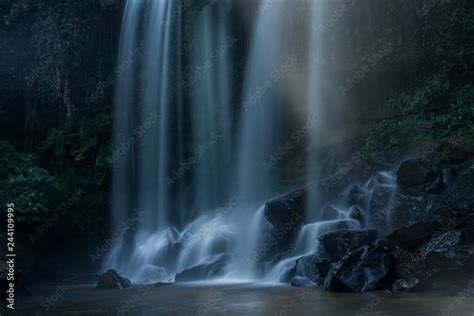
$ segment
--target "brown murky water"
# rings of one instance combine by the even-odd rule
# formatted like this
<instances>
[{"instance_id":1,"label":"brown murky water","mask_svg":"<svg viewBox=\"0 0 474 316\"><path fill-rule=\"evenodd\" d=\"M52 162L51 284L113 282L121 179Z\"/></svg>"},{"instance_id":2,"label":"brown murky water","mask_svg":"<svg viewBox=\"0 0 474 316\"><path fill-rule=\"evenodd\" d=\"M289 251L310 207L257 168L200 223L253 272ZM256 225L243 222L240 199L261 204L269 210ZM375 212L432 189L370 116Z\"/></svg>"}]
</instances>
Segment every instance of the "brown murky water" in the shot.
<instances>
[{"instance_id":1,"label":"brown murky water","mask_svg":"<svg viewBox=\"0 0 474 316\"><path fill-rule=\"evenodd\" d=\"M427 315L463 315L474 316L474 297L446 296L432 293L428 294L417 294L407 293L394 295L381 292L361 294L337 293L328 292L323 289L304 289L287 286L264 284L241 284L225 285L181 284L154 286L139 286L124 290L98 290L92 285L71 285L59 283L32 287L31 291L38 295L17 302L14 315L203 315L270 315L274 316L299 315Z\"/></svg>"}]
</instances>

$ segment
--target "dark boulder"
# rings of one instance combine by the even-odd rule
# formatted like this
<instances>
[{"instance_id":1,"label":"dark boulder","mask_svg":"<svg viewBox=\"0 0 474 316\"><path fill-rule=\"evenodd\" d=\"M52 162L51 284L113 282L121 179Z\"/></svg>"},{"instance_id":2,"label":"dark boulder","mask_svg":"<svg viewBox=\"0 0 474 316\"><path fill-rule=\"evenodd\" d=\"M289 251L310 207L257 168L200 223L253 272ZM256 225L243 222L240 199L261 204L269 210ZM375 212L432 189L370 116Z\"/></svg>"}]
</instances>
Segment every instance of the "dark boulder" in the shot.
<instances>
[{"instance_id":1,"label":"dark boulder","mask_svg":"<svg viewBox=\"0 0 474 316\"><path fill-rule=\"evenodd\" d=\"M419 221L424 218L431 198L427 195L420 192L417 194L410 193L393 186L378 186L374 188L369 207L370 210L367 221L369 227L376 229L381 233L385 233L408 225L415 222Z\"/></svg>"},{"instance_id":2,"label":"dark boulder","mask_svg":"<svg viewBox=\"0 0 474 316\"><path fill-rule=\"evenodd\" d=\"M358 185L354 184L347 189L346 199L347 198L348 205L354 205L361 206L365 204L365 200L367 193L363 188Z\"/></svg>"},{"instance_id":3,"label":"dark boulder","mask_svg":"<svg viewBox=\"0 0 474 316\"><path fill-rule=\"evenodd\" d=\"M380 232L385 232L389 230L388 224L389 220L388 219L393 198L396 188L385 186L377 186L374 190L370 201L369 212L367 222L368 227L376 229Z\"/></svg>"},{"instance_id":4,"label":"dark boulder","mask_svg":"<svg viewBox=\"0 0 474 316\"><path fill-rule=\"evenodd\" d=\"M421 221L414 224L396 230L381 240L381 243L389 244L398 246L402 249L410 251L417 249L421 244L430 240L436 231L439 227L438 223L431 221L425 222Z\"/></svg>"},{"instance_id":5,"label":"dark boulder","mask_svg":"<svg viewBox=\"0 0 474 316\"><path fill-rule=\"evenodd\" d=\"M418 240L419 246L414 251L415 245L410 246L409 251L398 248L394 250L398 259L397 274L399 278L405 281L413 286L407 285L405 290L413 288L416 290L449 290L450 287L459 288L463 287L466 280L469 280L474 272L474 245L470 242L466 242L465 235L467 229L462 229L446 230L447 227L438 226L438 228L427 241ZM402 284L394 284L393 290L406 287ZM424 229L424 234L429 235L433 228ZM417 280L416 285L408 281L414 278ZM422 230L422 226L418 226Z\"/></svg>"},{"instance_id":6,"label":"dark boulder","mask_svg":"<svg viewBox=\"0 0 474 316\"><path fill-rule=\"evenodd\" d=\"M292 278L295 276L296 276L296 263L295 266L294 266L283 271L283 272L279 277L279 282L282 283L290 283Z\"/></svg>"},{"instance_id":7,"label":"dark boulder","mask_svg":"<svg viewBox=\"0 0 474 316\"><path fill-rule=\"evenodd\" d=\"M268 222L275 226L283 226L288 223L302 224L303 222L307 196L305 189L298 189L280 197L267 202L265 206L264 215Z\"/></svg>"},{"instance_id":8,"label":"dark boulder","mask_svg":"<svg viewBox=\"0 0 474 316\"><path fill-rule=\"evenodd\" d=\"M451 231L438 233L425 245L420 250L420 254L424 259L424 268L431 274L442 272L457 271L464 271L467 273L474 273L474 260L473 262L474 246L471 244L465 245L462 238L464 230L455 230Z\"/></svg>"},{"instance_id":9,"label":"dark boulder","mask_svg":"<svg viewBox=\"0 0 474 316\"><path fill-rule=\"evenodd\" d=\"M330 232L322 235L318 238L326 256L332 260L338 260L342 258L350 252L364 245L372 244L377 239L378 235L377 230L367 230L345 229Z\"/></svg>"},{"instance_id":10,"label":"dark boulder","mask_svg":"<svg viewBox=\"0 0 474 316\"><path fill-rule=\"evenodd\" d=\"M318 220L325 221L329 220L333 220L341 217L341 213L343 213L333 205L331 204L326 204L322 209L318 217Z\"/></svg>"},{"instance_id":11,"label":"dark boulder","mask_svg":"<svg viewBox=\"0 0 474 316\"><path fill-rule=\"evenodd\" d=\"M289 283L295 277L302 277L308 279L314 283L320 285L324 284L324 280L328 273L331 267L332 262L323 256L319 254L313 254L309 255L303 256L297 259L293 267L288 269L284 272L280 278L280 282L285 283Z\"/></svg>"},{"instance_id":12,"label":"dark boulder","mask_svg":"<svg viewBox=\"0 0 474 316\"><path fill-rule=\"evenodd\" d=\"M433 205L433 209L436 210L440 208L452 209L454 208L463 209L470 208L470 209L474 208L474 163L469 163L464 167L462 168L459 174L453 184L448 187L438 198Z\"/></svg>"},{"instance_id":13,"label":"dark boulder","mask_svg":"<svg viewBox=\"0 0 474 316\"><path fill-rule=\"evenodd\" d=\"M434 237L419 250L416 254L421 259L422 268L419 274L420 283L417 289L424 290L448 290L452 287L459 288L466 286L466 282L469 281L474 273L474 244L465 244L463 240L463 234L465 230L453 230L445 232L437 232Z\"/></svg>"},{"instance_id":14,"label":"dark boulder","mask_svg":"<svg viewBox=\"0 0 474 316\"><path fill-rule=\"evenodd\" d=\"M436 174L437 168L430 165L429 162L424 159L420 158L410 159L402 162L397 172L397 184L403 187L410 188L415 188L428 185L436 179Z\"/></svg>"},{"instance_id":15,"label":"dark boulder","mask_svg":"<svg viewBox=\"0 0 474 316\"><path fill-rule=\"evenodd\" d=\"M458 224L457 228L463 228L462 241L463 243L467 243L474 244L474 213L471 214L463 218L461 222Z\"/></svg>"},{"instance_id":16,"label":"dark boulder","mask_svg":"<svg viewBox=\"0 0 474 316\"><path fill-rule=\"evenodd\" d=\"M322 234L332 232L332 231L343 230L358 229L360 226L358 221L351 219L339 219L337 220L323 221L318 223L319 225L319 233Z\"/></svg>"},{"instance_id":17,"label":"dark boulder","mask_svg":"<svg viewBox=\"0 0 474 316\"><path fill-rule=\"evenodd\" d=\"M97 287L97 288L102 289L123 289L131 287L132 285L131 281L121 276L114 270L110 270L100 275L98 280Z\"/></svg>"},{"instance_id":18,"label":"dark boulder","mask_svg":"<svg viewBox=\"0 0 474 316\"><path fill-rule=\"evenodd\" d=\"M398 279L393 285L391 291L395 293L398 292L402 292L409 291L416 287L418 285L419 281L417 278L408 278L407 280L403 279Z\"/></svg>"},{"instance_id":19,"label":"dark boulder","mask_svg":"<svg viewBox=\"0 0 474 316\"><path fill-rule=\"evenodd\" d=\"M311 288L316 286L316 284L310 280L306 278L297 276L295 277L293 277L290 283L291 286L296 287Z\"/></svg>"},{"instance_id":20,"label":"dark boulder","mask_svg":"<svg viewBox=\"0 0 474 316\"><path fill-rule=\"evenodd\" d=\"M225 254L216 257L208 263L202 264L186 269L181 272L176 274L175 281L182 282L204 280L212 279L223 275L228 264L231 258L231 254Z\"/></svg>"},{"instance_id":21,"label":"dark boulder","mask_svg":"<svg viewBox=\"0 0 474 316\"><path fill-rule=\"evenodd\" d=\"M366 220L363 212L360 208L356 206L352 206L349 211L349 218L357 221L363 225L365 225Z\"/></svg>"},{"instance_id":22,"label":"dark boulder","mask_svg":"<svg viewBox=\"0 0 474 316\"><path fill-rule=\"evenodd\" d=\"M381 245L374 246L364 246L356 250L333 265L325 280L325 288L332 291L339 291L360 292L389 289L393 285L397 278L396 273L396 258L392 251L386 247Z\"/></svg>"},{"instance_id":23,"label":"dark boulder","mask_svg":"<svg viewBox=\"0 0 474 316\"><path fill-rule=\"evenodd\" d=\"M279 261L282 254L290 252L296 241L299 230L304 223L304 217L307 195L306 189L300 189L291 192L278 198L272 200L266 203L264 211L264 215L266 219L271 225L269 232L265 234L263 244L270 246L263 254L258 256L258 262Z\"/></svg>"}]
</instances>

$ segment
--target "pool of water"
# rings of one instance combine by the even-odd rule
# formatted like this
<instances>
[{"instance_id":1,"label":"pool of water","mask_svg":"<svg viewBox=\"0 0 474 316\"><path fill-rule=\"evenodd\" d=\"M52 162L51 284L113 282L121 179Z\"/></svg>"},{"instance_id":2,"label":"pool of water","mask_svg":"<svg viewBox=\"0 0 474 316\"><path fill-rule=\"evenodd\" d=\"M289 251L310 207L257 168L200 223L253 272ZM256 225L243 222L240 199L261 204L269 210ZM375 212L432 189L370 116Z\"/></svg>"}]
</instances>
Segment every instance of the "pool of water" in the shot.
<instances>
[{"instance_id":1,"label":"pool of water","mask_svg":"<svg viewBox=\"0 0 474 316\"><path fill-rule=\"evenodd\" d=\"M144 285L122 290L100 290L95 288L93 284L81 284L77 282L64 281L55 283L37 285L30 288L34 296L16 302L15 315L204 315L270 315L274 316L299 315L422 315L465 315L474 316L474 298L461 295L444 295L436 293L415 294L411 293L395 294L380 292L357 294L328 292L321 288L313 289L296 288L285 285L258 283L232 284L214 284L196 283L148 286Z\"/></svg>"}]
</instances>

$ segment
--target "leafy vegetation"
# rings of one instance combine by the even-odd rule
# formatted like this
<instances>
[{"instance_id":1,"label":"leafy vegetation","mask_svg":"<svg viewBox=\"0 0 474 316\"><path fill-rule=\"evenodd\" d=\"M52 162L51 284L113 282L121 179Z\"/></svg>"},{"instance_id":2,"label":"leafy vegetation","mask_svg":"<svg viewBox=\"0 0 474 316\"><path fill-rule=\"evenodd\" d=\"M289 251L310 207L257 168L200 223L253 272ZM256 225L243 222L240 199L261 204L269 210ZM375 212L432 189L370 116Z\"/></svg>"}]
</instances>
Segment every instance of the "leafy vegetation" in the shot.
<instances>
[{"instance_id":1,"label":"leafy vegetation","mask_svg":"<svg viewBox=\"0 0 474 316\"><path fill-rule=\"evenodd\" d=\"M415 1L407 6L413 6L417 17L409 20L418 22L418 27L412 27L414 31L405 36L414 49L414 53L421 55L415 59L419 62L413 65L413 81L409 80L388 100L382 106L386 113L390 113L389 117L379 122L371 132L363 148L374 148L379 152L384 151L395 154L403 152L406 145L416 138L429 142L440 143L445 139L455 140L459 139L474 138L474 84L473 61L474 47L468 38L472 37L474 29L474 10L467 0L431 2ZM396 58L410 60L412 52L404 46L404 50L397 51ZM392 63L392 67L397 67L397 60L394 58L387 63Z\"/></svg>"},{"instance_id":2,"label":"leafy vegetation","mask_svg":"<svg viewBox=\"0 0 474 316\"><path fill-rule=\"evenodd\" d=\"M403 146L412 139L415 135L426 134L432 136L435 141L440 141L445 138L460 137L468 135L474 137L474 100L472 97L473 86L470 84L450 92L456 93L452 97L455 101L442 107L439 112L431 113L429 109L439 102L439 98L449 92L446 85L438 86L430 86L426 88L421 93L419 88L413 94L401 93L398 97L388 101L385 106L401 114L391 119L382 121L370 134L364 147L369 148L376 148L377 151L390 151L395 153L399 153Z\"/></svg>"},{"instance_id":3,"label":"leafy vegetation","mask_svg":"<svg viewBox=\"0 0 474 316\"><path fill-rule=\"evenodd\" d=\"M34 223L42 220L53 210L57 201L59 191L59 186L58 179L52 175L46 170L37 166L34 160L34 156L30 154L19 154L8 141L0 141L0 150L2 154L0 158L0 188L0 195L5 203L15 200L15 207L17 214L16 219L20 222Z\"/></svg>"}]
</instances>

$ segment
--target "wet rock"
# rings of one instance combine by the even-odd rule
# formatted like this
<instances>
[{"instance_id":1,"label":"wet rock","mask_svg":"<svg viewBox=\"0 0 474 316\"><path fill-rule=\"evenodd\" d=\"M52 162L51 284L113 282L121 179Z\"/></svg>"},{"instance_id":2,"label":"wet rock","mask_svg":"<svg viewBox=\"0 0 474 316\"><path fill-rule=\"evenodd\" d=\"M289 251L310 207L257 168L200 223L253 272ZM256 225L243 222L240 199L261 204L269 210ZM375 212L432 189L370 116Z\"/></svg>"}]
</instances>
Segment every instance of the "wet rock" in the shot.
<instances>
[{"instance_id":1,"label":"wet rock","mask_svg":"<svg viewBox=\"0 0 474 316\"><path fill-rule=\"evenodd\" d=\"M402 228L395 231L389 235L384 238L381 242L387 244L387 243L395 245L405 250L411 251L417 249L421 244L430 240L433 236L436 231L439 227L437 223L432 221L426 222L421 221L414 224Z\"/></svg>"},{"instance_id":2,"label":"wet rock","mask_svg":"<svg viewBox=\"0 0 474 316\"><path fill-rule=\"evenodd\" d=\"M332 262L323 256L319 254L313 254L309 255L303 256L296 260L295 265L291 268L287 269L280 278L280 282L285 283L289 283L295 277L302 277L308 279L314 283L320 285L324 284L324 280L328 273L331 267Z\"/></svg>"},{"instance_id":3,"label":"wet rock","mask_svg":"<svg viewBox=\"0 0 474 316\"><path fill-rule=\"evenodd\" d=\"M371 199L369 208L370 210L368 216L368 227L376 229L381 232L385 232L389 229L388 224L388 217L390 213L392 200L395 193L396 188L384 186L377 186L373 191Z\"/></svg>"},{"instance_id":4,"label":"wet rock","mask_svg":"<svg viewBox=\"0 0 474 316\"><path fill-rule=\"evenodd\" d=\"M474 244L465 244L462 237L464 230L454 230L446 232L437 232L434 237L419 250L416 255L422 258L422 263L423 269L420 275L420 284L418 288L432 290L443 290L453 286L462 287L466 280L471 279L474 272Z\"/></svg>"},{"instance_id":5,"label":"wet rock","mask_svg":"<svg viewBox=\"0 0 474 316\"><path fill-rule=\"evenodd\" d=\"M350 218L357 221L362 224L365 224L366 219L365 218L363 211L358 207L356 206L354 206L350 208L349 213L349 218Z\"/></svg>"},{"instance_id":6,"label":"wet rock","mask_svg":"<svg viewBox=\"0 0 474 316\"><path fill-rule=\"evenodd\" d=\"M432 166L425 160L421 158L412 159L402 162L397 172L397 184L403 187L412 188L421 187L419 186L428 185L435 180L436 176L436 170L433 170Z\"/></svg>"},{"instance_id":7,"label":"wet rock","mask_svg":"<svg viewBox=\"0 0 474 316\"><path fill-rule=\"evenodd\" d=\"M394 177L391 173L385 172L376 172L374 176L370 179L368 186L369 188L373 188L377 186L386 186L391 185L392 187L395 183Z\"/></svg>"},{"instance_id":8,"label":"wet rock","mask_svg":"<svg viewBox=\"0 0 474 316\"><path fill-rule=\"evenodd\" d=\"M341 211L337 209L334 205L330 204L326 204L321 211L319 216L318 220L324 220L322 221L329 220L333 220L341 217Z\"/></svg>"},{"instance_id":9,"label":"wet rock","mask_svg":"<svg viewBox=\"0 0 474 316\"><path fill-rule=\"evenodd\" d=\"M335 220L319 222L320 226L320 233L329 232L339 230L357 229L360 227L358 221L351 219L341 219L339 220Z\"/></svg>"},{"instance_id":10,"label":"wet rock","mask_svg":"<svg viewBox=\"0 0 474 316\"><path fill-rule=\"evenodd\" d=\"M279 280L280 283L290 283L292 278L295 276L296 276L296 263L295 266L292 267L287 269L280 275Z\"/></svg>"},{"instance_id":11,"label":"wet rock","mask_svg":"<svg viewBox=\"0 0 474 316\"><path fill-rule=\"evenodd\" d=\"M347 193L347 201L349 205L356 205L360 206L364 204L365 200L366 193L364 189L359 186L360 185L353 184L348 188Z\"/></svg>"},{"instance_id":12,"label":"wet rock","mask_svg":"<svg viewBox=\"0 0 474 316\"><path fill-rule=\"evenodd\" d=\"M400 278L407 280L414 277L420 282L413 287L417 290L440 290L445 291L452 287L461 288L467 279L470 279L474 271L474 245L471 243L465 243L463 236L466 230L460 229L445 231L441 226L440 230L437 230L429 241L423 243L416 251L408 252L409 256L402 257L398 255L399 263L397 270Z\"/></svg>"},{"instance_id":13,"label":"wet rock","mask_svg":"<svg viewBox=\"0 0 474 316\"><path fill-rule=\"evenodd\" d=\"M121 276L114 270L108 270L108 271L99 276L98 282L97 284L97 288L102 289L123 289L131 287L132 285L131 281Z\"/></svg>"},{"instance_id":14,"label":"wet rock","mask_svg":"<svg viewBox=\"0 0 474 316\"><path fill-rule=\"evenodd\" d=\"M231 254L226 254L215 257L216 258L208 263L202 264L186 269L181 272L176 274L175 281L179 282L194 281L212 279L221 276L225 271L227 265L231 258Z\"/></svg>"},{"instance_id":15,"label":"wet rock","mask_svg":"<svg viewBox=\"0 0 474 316\"><path fill-rule=\"evenodd\" d=\"M469 243L474 244L474 213L463 218L461 222L458 224L457 228L464 228L462 236L462 242L465 243Z\"/></svg>"},{"instance_id":16,"label":"wet rock","mask_svg":"<svg viewBox=\"0 0 474 316\"><path fill-rule=\"evenodd\" d=\"M298 189L278 198L277 198L266 203L264 213L265 218L274 226L283 226L288 223L291 222L298 224L303 224L305 205L306 207L306 197L307 197L305 189Z\"/></svg>"},{"instance_id":17,"label":"wet rock","mask_svg":"<svg viewBox=\"0 0 474 316\"><path fill-rule=\"evenodd\" d=\"M298 277L293 277L290 283L290 285L296 287L311 288L316 286L316 284L310 280L306 278L297 276Z\"/></svg>"},{"instance_id":18,"label":"wet rock","mask_svg":"<svg viewBox=\"0 0 474 316\"><path fill-rule=\"evenodd\" d=\"M398 279L393 285L391 291L397 293L395 292L409 291L413 289L419 282L420 281L416 278L411 278L407 280L403 279Z\"/></svg>"},{"instance_id":19,"label":"wet rock","mask_svg":"<svg viewBox=\"0 0 474 316\"><path fill-rule=\"evenodd\" d=\"M295 243L299 230L304 222L304 215L306 204L306 200L307 196L306 189L300 189L291 192L285 195L270 201L265 204L264 215L266 219L272 226L269 232L265 235L263 243L267 248L255 258L257 262L278 261L284 253L290 252Z\"/></svg>"},{"instance_id":20,"label":"wet rock","mask_svg":"<svg viewBox=\"0 0 474 316\"><path fill-rule=\"evenodd\" d=\"M425 245L420 250L420 254L424 259L424 266L430 274L442 272L457 271L465 270L465 272L474 272L472 268L474 263L471 259L474 253L474 249L473 245L463 245L462 238L463 230L452 230L454 231L443 232L439 232Z\"/></svg>"},{"instance_id":21,"label":"wet rock","mask_svg":"<svg viewBox=\"0 0 474 316\"><path fill-rule=\"evenodd\" d=\"M181 254L184 248L183 242L169 242L166 247L162 247L161 246L149 270L156 269L156 267L160 267L166 271L173 271L177 264ZM152 271L148 271L145 273L153 274L160 273ZM167 260L163 260L164 257ZM167 275L164 272L163 275Z\"/></svg>"},{"instance_id":22,"label":"wet rock","mask_svg":"<svg viewBox=\"0 0 474 316\"><path fill-rule=\"evenodd\" d=\"M442 175L440 175L426 188L426 192L432 194L439 194L443 192L446 188L447 187L445 183L444 184Z\"/></svg>"},{"instance_id":23,"label":"wet rock","mask_svg":"<svg viewBox=\"0 0 474 316\"><path fill-rule=\"evenodd\" d=\"M343 259L333 265L325 280L325 288L332 291L338 291L361 292L387 289L392 287L396 279L396 259L392 252L387 248L381 245L375 246L364 246L351 253Z\"/></svg>"},{"instance_id":24,"label":"wet rock","mask_svg":"<svg viewBox=\"0 0 474 316\"><path fill-rule=\"evenodd\" d=\"M433 207L434 211L440 208L453 209L455 208L462 209L474 208L474 163L469 163L463 168L461 170L457 178L452 185L449 186L437 199L434 203Z\"/></svg>"},{"instance_id":25,"label":"wet rock","mask_svg":"<svg viewBox=\"0 0 474 316\"><path fill-rule=\"evenodd\" d=\"M350 252L364 245L372 244L377 239L378 235L377 230L364 230L346 229L344 230L340 230L334 231L321 235L318 239L320 242L326 256L332 260L338 260L342 258Z\"/></svg>"},{"instance_id":26,"label":"wet rock","mask_svg":"<svg viewBox=\"0 0 474 316\"><path fill-rule=\"evenodd\" d=\"M369 227L377 229L381 233L397 229L422 220L426 214L426 210L430 202L431 197L419 193L416 195L404 191L392 186L378 186L374 188L369 207L370 211L367 219Z\"/></svg>"}]
</instances>

